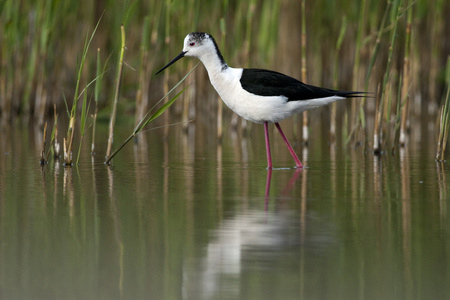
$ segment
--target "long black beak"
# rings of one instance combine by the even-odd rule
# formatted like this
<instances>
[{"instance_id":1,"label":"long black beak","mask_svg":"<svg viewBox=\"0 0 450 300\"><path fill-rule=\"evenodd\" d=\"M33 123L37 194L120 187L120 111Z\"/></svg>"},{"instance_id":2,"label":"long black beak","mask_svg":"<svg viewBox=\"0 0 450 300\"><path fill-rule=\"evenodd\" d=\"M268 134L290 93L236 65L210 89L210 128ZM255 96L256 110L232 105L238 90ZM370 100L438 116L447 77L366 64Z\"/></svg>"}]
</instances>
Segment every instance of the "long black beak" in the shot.
<instances>
[{"instance_id":1,"label":"long black beak","mask_svg":"<svg viewBox=\"0 0 450 300\"><path fill-rule=\"evenodd\" d=\"M170 62L164 67L155 74L156 75L158 74L173 64L180 59L184 57L187 51L183 51Z\"/></svg>"}]
</instances>

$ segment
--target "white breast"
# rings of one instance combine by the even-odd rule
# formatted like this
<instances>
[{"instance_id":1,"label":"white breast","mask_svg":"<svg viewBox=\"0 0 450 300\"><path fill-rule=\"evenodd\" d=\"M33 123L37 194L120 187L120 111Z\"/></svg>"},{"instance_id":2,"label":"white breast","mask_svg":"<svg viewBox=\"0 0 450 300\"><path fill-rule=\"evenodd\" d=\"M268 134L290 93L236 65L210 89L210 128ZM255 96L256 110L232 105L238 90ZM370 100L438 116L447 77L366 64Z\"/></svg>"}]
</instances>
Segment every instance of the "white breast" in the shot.
<instances>
[{"instance_id":1,"label":"white breast","mask_svg":"<svg viewBox=\"0 0 450 300\"><path fill-rule=\"evenodd\" d=\"M226 105L237 114L247 120L257 123L263 123L264 121L277 122L290 116L292 112L286 110L286 98L281 96L271 97L265 97L252 94L243 89L240 80L241 75L243 70L239 68L233 68L229 67L223 71L210 76L210 81Z\"/></svg>"}]
</instances>

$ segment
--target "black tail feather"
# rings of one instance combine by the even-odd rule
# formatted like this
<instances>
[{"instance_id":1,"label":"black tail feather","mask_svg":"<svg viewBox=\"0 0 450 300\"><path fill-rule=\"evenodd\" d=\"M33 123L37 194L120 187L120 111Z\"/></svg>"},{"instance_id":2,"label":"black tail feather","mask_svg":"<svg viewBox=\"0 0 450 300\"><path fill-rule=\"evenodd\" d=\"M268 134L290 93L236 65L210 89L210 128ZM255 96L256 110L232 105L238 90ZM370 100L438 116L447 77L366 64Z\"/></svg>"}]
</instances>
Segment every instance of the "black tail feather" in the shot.
<instances>
[{"instance_id":1,"label":"black tail feather","mask_svg":"<svg viewBox=\"0 0 450 300\"><path fill-rule=\"evenodd\" d=\"M375 93L367 92L349 91L334 91L336 96L344 97L349 98L359 98L361 97L366 98L370 98L375 97Z\"/></svg>"}]
</instances>

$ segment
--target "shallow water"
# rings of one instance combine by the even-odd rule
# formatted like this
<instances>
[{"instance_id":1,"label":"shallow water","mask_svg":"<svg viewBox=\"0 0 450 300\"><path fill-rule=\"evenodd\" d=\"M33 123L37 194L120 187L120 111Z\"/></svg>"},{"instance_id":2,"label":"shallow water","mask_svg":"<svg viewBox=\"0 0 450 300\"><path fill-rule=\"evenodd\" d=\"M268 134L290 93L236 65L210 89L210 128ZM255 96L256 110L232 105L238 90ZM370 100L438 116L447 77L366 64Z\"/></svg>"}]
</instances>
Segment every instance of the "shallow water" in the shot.
<instances>
[{"instance_id":1,"label":"shallow water","mask_svg":"<svg viewBox=\"0 0 450 300\"><path fill-rule=\"evenodd\" d=\"M0 162L0 299L13 299L445 299L450 293L450 235L448 195L449 166L435 163L428 145L414 146L400 153L375 156L369 152L329 147L326 143L313 142L308 151L296 144L295 148L306 168L302 170L292 169L293 163L281 140L273 136L273 158L276 169L267 171L262 128L256 127L251 137L244 138L227 133L219 148L211 131L192 128L187 136L178 128L171 129L167 140L157 131L144 134L139 144L127 146L114 160L110 167L103 164L103 155L90 156L85 149L78 167L65 168L60 161L52 161L42 168L38 165L40 141L33 132L23 129L1 134L8 142L1 145ZM121 132L116 140L122 141L127 133Z\"/></svg>"}]
</instances>

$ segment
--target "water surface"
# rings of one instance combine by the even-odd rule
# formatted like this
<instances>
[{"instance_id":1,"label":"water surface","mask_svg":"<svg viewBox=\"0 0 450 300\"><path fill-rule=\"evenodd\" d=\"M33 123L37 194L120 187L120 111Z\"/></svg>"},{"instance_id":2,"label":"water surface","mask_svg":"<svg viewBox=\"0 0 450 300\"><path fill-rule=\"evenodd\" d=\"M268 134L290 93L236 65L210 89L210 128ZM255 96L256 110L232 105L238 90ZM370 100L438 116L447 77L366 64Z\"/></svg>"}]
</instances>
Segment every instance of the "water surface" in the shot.
<instances>
[{"instance_id":1,"label":"water surface","mask_svg":"<svg viewBox=\"0 0 450 300\"><path fill-rule=\"evenodd\" d=\"M42 168L38 165L40 143L36 133L23 128L1 133L9 141L1 146L0 161L0 298L5 299L446 299L450 294L450 233L448 200L449 164L437 164L426 145L412 145L404 151L375 156L369 152L329 147L326 142L312 143L307 152L301 145L294 146L307 169L295 170L289 154L278 137L272 137L275 169L271 172L266 169L264 142L261 127L250 138L227 133L219 148L213 134L193 129L186 135L179 129L171 129L168 140L158 132L147 133L138 144L130 145L117 156L110 167L103 165L102 144L93 159L85 149L79 166L68 168L53 160ZM122 141L127 133L123 131L116 140Z\"/></svg>"}]
</instances>

